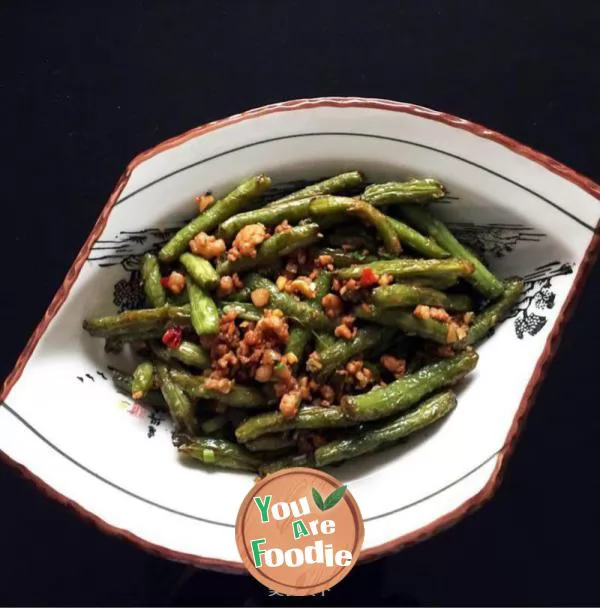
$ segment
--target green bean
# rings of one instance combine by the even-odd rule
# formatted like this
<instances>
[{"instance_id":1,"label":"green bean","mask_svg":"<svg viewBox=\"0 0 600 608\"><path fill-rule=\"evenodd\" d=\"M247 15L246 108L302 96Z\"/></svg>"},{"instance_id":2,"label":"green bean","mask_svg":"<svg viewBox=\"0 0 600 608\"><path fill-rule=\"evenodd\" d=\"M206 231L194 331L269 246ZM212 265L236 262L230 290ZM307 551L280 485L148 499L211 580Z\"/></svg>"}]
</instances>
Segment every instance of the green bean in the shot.
<instances>
[{"instance_id":1,"label":"green bean","mask_svg":"<svg viewBox=\"0 0 600 608\"><path fill-rule=\"evenodd\" d=\"M341 224L348 219L346 212L338 211L323 215L318 218L313 219L317 222L322 232L323 232Z\"/></svg>"},{"instance_id":2,"label":"green bean","mask_svg":"<svg viewBox=\"0 0 600 608\"><path fill-rule=\"evenodd\" d=\"M264 288L268 290L270 295L270 307L279 309L287 316L295 320L301 325L306 328L316 330L325 330L332 329L332 323L323 312L315 309L311 304L301 301L294 297L286 293L282 292L269 280L257 274L253 273L246 277L245 283L252 291L259 288Z\"/></svg>"},{"instance_id":3,"label":"green bean","mask_svg":"<svg viewBox=\"0 0 600 608\"><path fill-rule=\"evenodd\" d=\"M217 271L220 276L230 275L251 269L269 266L296 250L314 244L319 238L319 226L314 223L295 227L288 231L275 234L267 239L258 249L255 257L241 257L234 261L226 260L217 266Z\"/></svg>"},{"instance_id":4,"label":"green bean","mask_svg":"<svg viewBox=\"0 0 600 608\"><path fill-rule=\"evenodd\" d=\"M331 273L326 271L321 271L317 278L315 280L315 298L309 302L317 311L323 311L322 300L330 291L333 277ZM335 342L334 336L326 331L315 331L314 333L316 350L318 352ZM306 333L311 330L305 329Z\"/></svg>"},{"instance_id":5,"label":"green bean","mask_svg":"<svg viewBox=\"0 0 600 608\"><path fill-rule=\"evenodd\" d=\"M210 367L210 355L198 344L184 340L180 344L178 347L169 349L172 358L176 359L188 366L203 369Z\"/></svg>"},{"instance_id":6,"label":"green bean","mask_svg":"<svg viewBox=\"0 0 600 608\"><path fill-rule=\"evenodd\" d=\"M442 291L454 286L458 283L459 277L455 274L449 274L445 276L432 276L428 277L424 276L407 277L396 280L399 284L410 285L426 287L430 287Z\"/></svg>"},{"instance_id":7,"label":"green bean","mask_svg":"<svg viewBox=\"0 0 600 608\"><path fill-rule=\"evenodd\" d=\"M177 447L179 452L200 461L205 464L219 467L249 471L257 471L261 463L259 459L241 446L226 440L208 437L198 437L179 444Z\"/></svg>"},{"instance_id":8,"label":"green bean","mask_svg":"<svg viewBox=\"0 0 600 608\"><path fill-rule=\"evenodd\" d=\"M226 313L235 311L237 317L243 320L257 322L261 319L263 315L262 311L252 304L247 302L234 302L230 303L224 303L219 306L222 313Z\"/></svg>"},{"instance_id":9,"label":"green bean","mask_svg":"<svg viewBox=\"0 0 600 608\"><path fill-rule=\"evenodd\" d=\"M332 334L322 331L318 332L314 332L315 338L315 348L318 353L320 353L327 348L328 348L337 342L337 339Z\"/></svg>"},{"instance_id":10,"label":"green bean","mask_svg":"<svg viewBox=\"0 0 600 608\"><path fill-rule=\"evenodd\" d=\"M365 306L357 306L354 310L354 314L357 318L361 318L367 320L389 327L400 329L407 335L417 335L441 344L450 344L449 325L432 318L426 319L420 319L414 316L411 310L396 308L383 309L372 305Z\"/></svg>"},{"instance_id":11,"label":"green bean","mask_svg":"<svg viewBox=\"0 0 600 608\"><path fill-rule=\"evenodd\" d=\"M373 346L366 351L364 359L379 361L381 356L385 354L393 354L395 357L400 351L403 356L400 358L404 358L404 352L407 350L407 344L409 341L405 334L387 325L387 330L383 334L382 338Z\"/></svg>"},{"instance_id":12,"label":"green bean","mask_svg":"<svg viewBox=\"0 0 600 608\"><path fill-rule=\"evenodd\" d=\"M209 290L215 289L219 284L219 276L215 269L209 261L192 253L186 252L179 257L180 261L195 283L204 289Z\"/></svg>"},{"instance_id":13,"label":"green bean","mask_svg":"<svg viewBox=\"0 0 600 608\"><path fill-rule=\"evenodd\" d=\"M166 302L166 294L161 282L161 275L158 260L152 253L147 253L142 257L141 273L144 291L147 299L152 307L162 307Z\"/></svg>"},{"instance_id":14,"label":"green bean","mask_svg":"<svg viewBox=\"0 0 600 608\"><path fill-rule=\"evenodd\" d=\"M245 443L245 447L249 450L255 452L273 452L297 446L297 442L294 438L286 436L285 434L280 434L266 435Z\"/></svg>"},{"instance_id":15,"label":"green bean","mask_svg":"<svg viewBox=\"0 0 600 608\"><path fill-rule=\"evenodd\" d=\"M228 418L223 415L217 415L210 418L201 424L201 428L202 432L208 435L212 435L225 427L228 423Z\"/></svg>"},{"instance_id":16,"label":"green bean","mask_svg":"<svg viewBox=\"0 0 600 608\"><path fill-rule=\"evenodd\" d=\"M181 229L162 248L159 253L160 260L164 262L174 261L187 250L189 241L201 232L209 232L257 198L271 185L271 179L264 175L259 175L244 182L223 198L219 200Z\"/></svg>"},{"instance_id":17,"label":"green bean","mask_svg":"<svg viewBox=\"0 0 600 608\"><path fill-rule=\"evenodd\" d=\"M124 339L129 336L129 339L145 339L152 337L160 336L166 327L176 325L188 328L192 324L189 306L178 307L164 306L159 308L131 310L114 315L90 318L83 321L83 329L93 336L108 338L118 337Z\"/></svg>"},{"instance_id":18,"label":"green bean","mask_svg":"<svg viewBox=\"0 0 600 608\"><path fill-rule=\"evenodd\" d=\"M524 285L522 279L510 279L504 282L504 292L500 298L486 306L480 313L476 315L466 337L455 345L458 349L481 341L489 332L492 328L500 322L511 310L518 300L523 290Z\"/></svg>"},{"instance_id":19,"label":"green bean","mask_svg":"<svg viewBox=\"0 0 600 608\"><path fill-rule=\"evenodd\" d=\"M306 199L295 200L291 202L286 202L249 211L235 215L231 217L220 225L218 232L218 236L227 241L232 239L245 226L259 223L265 226L275 226L286 220L290 223L296 223L309 217L309 210L311 198L304 198Z\"/></svg>"},{"instance_id":20,"label":"green bean","mask_svg":"<svg viewBox=\"0 0 600 608\"><path fill-rule=\"evenodd\" d=\"M374 226L382 240L387 251L395 254L399 253L401 249L399 240L396 232L394 228L388 220L387 216L370 204L363 201L342 197L327 196L323 197L316 197L310 202L309 213L314 220L318 222L320 218L347 213L357 215L361 220Z\"/></svg>"},{"instance_id":21,"label":"green bean","mask_svg":"<svg viewBox=\"0 0 600 608\"><path fill-rule=\"evenodd\" d=\"M373 262L379 259L377 256L367 253L366 254L361 251L343 251L342 249L332 248L323 248L315 251L315 257L324 256L331 256L333 265L337 268L343 268L351 266L355 264L368 263Z\"/></svg>"},{"instance_id":22,"label":"green bean","mask_svg":"<svg viewBox=\"0 0 600 608\"><path fill-rule=\"evenodd\" d=\"M469 296L461 294L447 294L432 288L415 285L407 285L399 283L391 285L379 287L374 289L371 295L372 302L382 308L401 307L413 307L420 304L443 308L452 311L464 312L473 310L473 302Z\"/></svg>"},{"instance_id":23,"label":"green bean","mask_svg":"<svg viewBox=\"0 0 600 608\"><path fill-rule=\"evenodd\" d=\"M133 379L132 374L111 366L108 366L108 370L114 385L122 392L131 397ZM152 388L155 389L159 386L155 378L153 378L153 383Z\"/></svg>"},{"instance_id":24,"label":"green bean","mask_svg":"<svg viewBox=\"0 0 600 608\"><path fill-rule=\"evenodd\" d=\"M156 361L156 369L161 391L172 418L178 426L184 429L192 435L195 435L197 431L197 422L194 411L194 405L182 388L173 381L170 375L168 366L163 361Z\"/></svg>"},{"instance_id":25,"label":"green bean","mask_svg":"<svg viewBox=\"0 0 600 608\"><path fill-rule=\"evenodd\" d=\"M405 223L392 217L388 216L388 220L394 228L401 242L420 254L428 257L437 259L450 257L450 254L441 247L432 239L423 235Z\"/></svg>"},{"instance_id":26,"label":"green bean","mask_svg":"<svg viewBox=\"0 0 600 608\"><path fill-rule=\"evenodd\" d=\"M316 465L320 468L338 461L348 460L367 453L377 451L381 448L388 446L407 436L428 426L450 413L456 407L456 395L451 391L445 391L429 398L414 409L380 425L355 436L330 442L316 449L314 456Z\"/></svg>"},{"instance_id":27,"label":"green bean","mask_svg":"<svg viewBox=\"0 0 600 608\"><path fill-rule=\"evenodd\" d=\"M361 197L362 199L375 205L381 205L405 203L422 203L434 201L443 198L446 194L444 186L434 179L426 178L428 179L414 179L404 182L391 182L380 184L375 184L367 187Z\"/></svg>"},{"instance_id":28,"label":"green bean","mask_svg":"<svg viewBox=\"0 0 600 608\"><path fill-rule=\"evenodd\" d=\"M450 258L442 260L434 259L420 259L404 258L406 259L385 260L372 262L334 271L340 279L360 279L362 272L367 268L378 274L389 274L397 278L434 277L462 276L467 277L473 272L474 265L469 261L457 258Z\"/></svg>"},{"instance_id":29,"label":"green bean","mask_svg":"<svg viewBox=\"0 0 600 608\"><path fill-rule=\"evenodd\" d=\"M261 391L255 388L236 384L233 385L228 393L224 393L211 389L207 389L205 385L206 381L206 377L192 375L184 371L175 369L170 369L170 375L174 383L181 387L189 396L205 399L214 399L230 407L246 408L250 409L263 407L268 405L268 399Z\"/></svg>"},{"instance_id":30,"label":"green bean","mask_svg":"<svg viewBox=\"0 0 600 608\"><path fill-rule=\"evenodd\" d=\"M303 358L306 348L311 337L311 331L300 326L296 326L291 329L289 333L289 338L285 350L285 354L292 354L296 357L298 362L292 366L294 370L298 370L299 363Z\"/></svg>"},{"instance_id":31,"label":"green bean","mask_svg":"<svg viewBox=\"0 0 600 608\"><path fill-rule=\"evenodd\" d=\"M218 333L219 329L219 313L214 301L201 287L197 285L188 277L186 283L187 291L190 299L191 313L191 321L195 331L199 335L209 335Z\"/></svg>"},{"instance_id":32,"label":"green bean","mask_svg":"<svg viewBox=\"0 0 600 608\"><path fill-rule=\"evenodd\" d=\"M315 374L316 380L323 383L331 374L344 365L347 361L374 346L383 338L388 331L387 328L375 326L368 326L358 329L356 335L350 340L337 340L319 353L320 362L322 367Z\"/></svg>"},{"instance_id":33,"label":"green bean","mask_svg":"<svg viewBox=\"0 0 600 608\"><path fill-rule=\"evenodd\" d=\"M153 364L149 361L144 361L137 365L137 366L133 373L132 380L131 395L134 400L138 400L143 398L153 386L154 380L154 369Z\"/></svg>"},{"instance_id":34,"label":"green bean","mask_svg":"<svg viewBox=\"0 0 600 608\"><path fill-rule=\"evenodd\" d=\"M333 247L354 250L366 250L371 253L377 252L378 246L377 241L369 234L363 230L360 230L355 224L337 226L335 231L330 232L326 235L326 239L329 245Z\"/></svg>"},{"instance_id":35,"label":"green bean","mask_svg":"<svg viewBox=\"0 0 600 608\"><path fill-rule=\"evenodd\" d=\"M494 299L500 296L503 290L503 285L468 248L464 247L455 237L443 222L436 218L426 209L410 205L400 207L401 213L420 230L426 233L451 254L469 261L475 269L466 279L487 298Z\"/></svg>"},{"instance_id":36,"label":"green bean","mask_svg":"<svg viewBox=\"0 0 600 608\"><path fill-rule=\"evenodd\" d=\"M132 394L132 389L133 379L131 375L112 367L108 367L114 386L123 393L130 397ZM146 393L144 397L138 401L144 405L162 410L166 409L166 404L159 390L155 390L158 386L153 379L153 389Z\"/></svg>"},{"instance_id":37,"label":"green bean","mask_svg":"<svg viewBox=\"0 0 600 608\"><path fill-rule=\"evenodd\" d=\"M379 234L383 242L385 250L391 254L398 254L402 251L398 233L396 229L390 220L390 218L372 205L368 203L359 202L355 204L349 209L350 213L355 214L364 221L373 225Z\"/></svg>"},{"instance_id":38,"label":"green bean","mask_svg":"<svg viewBox=\"0 0 600 608\"><path fill-rule=\"evenodd\" d=\"M474 351L470 352L464 351L450 359L446 359L424 367L412 374L407 375L391 383L385 387L377 387L364 394L343 397L341 407L345 415L354 420L359 421L373 420L393 415L414 405L427 395L447 386L452 385L474 369L478 360L478 356Z\"/></svg>"},{"instance_id":39,"label":"green bean","mask_svg":"<svg viewBox=\"0 0 600 608\"><path fill-rule=\"evenodd\" d=\"M299 409L295 417L287 418L279 411L266 412L247 419L238 426L235 432L237 440L244 443L266 434L277 433L298 429L311 429L338 428L350 426L356 423L351 419L345 416L341 408L337 407L304 406Z\"/></svg>"},{"instance_id":40,"label":"green bean","mask_svg":"<svg viewBox=\"0 0 600 608\"><path fill-rule=\"evenodd\" d=\"M186 289L177 294L173 293L169 293L167 297L167 301L169 305L176 306L182 306L189 305L189 297Z\"/></svg>"},{"instance_id":41,"label":"green bean","mask_svg":"<svg viewBox=\"0 0 600 608\"><path fill-rule=\"evenodd\" d=\"M243 287L221 298L221 300L229 302L235 302L246 303L250 301L250 297L251 293L247 287Z\"/></svg>"},{"instance_id":42,"label":"green bean","mask_svg":"<svg viewBox=\"0 0 600 608\"><path fill-rule=\"evenodd\" d=\"M317 309L322 310L322 298L328 294L331 288L333 278L332 273L322 270L318 275L315 280L315 297L312 303Z\"/></svg>"},{"instance_id":43,"label":"green bean","mask_svg":"<svg viewBox=\"0 0 600 608\"><path fill-rule=\"evenodd\" d=\"M211 363L210 355L198 344L185 340L183 340L176 348L165 348L159 343L152 341L150 345L155 355L162 360L168 362L174 360L179 361L191 367L202 369L209 368Z\"/></svg>"},{"instance_id":44,"label":"green bean","mask_svg":"<svg viewBox=\"0 0 600 608\"><path fill-rule=\"evenodd\" d=\"M315 468L314 459L308 454L296 454L291 456L285 457L271 462L265 463L259 468L260 475L264 477L265 476L287 468L300 467Z\"/></svg>"},{"instance_id":45,"label":"green bean","mask_svg":"<svg viewBox=\"0 0 600 608\"><path fill-rule=\"evenodd\" d=\"M313 184L270 203L268 207L277 205L281 203L294 201L305 198L335 193L360 187L364 182L364 175L356 170L348 173L341 174L317 183Z\"/></svg>"}]
</instances>

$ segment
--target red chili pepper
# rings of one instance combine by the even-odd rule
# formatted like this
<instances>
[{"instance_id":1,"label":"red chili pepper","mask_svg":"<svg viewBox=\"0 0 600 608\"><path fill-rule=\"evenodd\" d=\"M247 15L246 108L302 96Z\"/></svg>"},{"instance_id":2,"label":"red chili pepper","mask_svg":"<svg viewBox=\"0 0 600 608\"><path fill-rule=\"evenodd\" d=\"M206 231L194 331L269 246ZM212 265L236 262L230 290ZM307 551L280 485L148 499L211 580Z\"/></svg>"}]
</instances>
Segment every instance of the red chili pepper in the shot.
<instances>
[{"instance_id":1,"label":"red chili pepper","mask_svg":"<svg viewBox=\"0 0 600 608\"><path fill-rule=\"evenodd\" d=\"M168 347L174 349L178 347L182 340L183 327L178 326L167 328L162 337L162 343Z\"/></svg>"},{"instance_id":2,"label":"red chili pepper","mask_svg":"<svg viewBox=\"0 0 600 608\"><path fill-rule=\"evenodd\" d=\"M160 283L163 288L169 288L169 277L161 277L160 279Z\"/></svg>"},{"instance_id":3,"label":"red chili pepper","mask_svg":"<svg viewBox=\"0 0 600 608\"><path fill-rule=\"evenodd\" d=\"M378 283L378 277L371 268L365 268L361 273L360 279L360 283L361 287L368 287Z\"/></svg>"}]
</instances>

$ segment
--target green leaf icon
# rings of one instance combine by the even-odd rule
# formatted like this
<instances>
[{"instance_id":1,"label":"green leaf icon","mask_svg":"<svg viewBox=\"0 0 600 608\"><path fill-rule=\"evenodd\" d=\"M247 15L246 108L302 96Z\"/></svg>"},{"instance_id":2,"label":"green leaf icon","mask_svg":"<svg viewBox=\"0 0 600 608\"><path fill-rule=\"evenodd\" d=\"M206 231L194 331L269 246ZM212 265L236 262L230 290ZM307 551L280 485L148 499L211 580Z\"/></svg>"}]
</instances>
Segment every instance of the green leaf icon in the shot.
<instances>
[{"instance_id":1,"label":"green leaf icon","mask_svg":"<svg viewBox=\"0 0 600 608\"><path fill-rule=\"evenodd\" d=\"M321 511L325 511L330 509L334 507L342 498L346 490L346 484L335 490L324 500L318 491L313 486L312 491L313 499L316 505Z\"/></svg>"},{"instance_id":2,"label":"green leaf icon","mask_svg":"<svg viewBox=\"0 0 600 608\"><path fill-rule=\"evenodd\" d=\"M342 498L346 490L346 485L343 485L335 490L325 499L324 504L324 509L321 510L327 510L333 508Z\"/></svg>"},{"instance_id":3,"label":"green leaf icon","mask_svg":"<svg viewBox=\"0 0 600 608\"><path fill-rule=\"evenodd\" d=\"M312 496L314 501L316 505L321 511L325 510L324 503L323 499L318 491L313 486L312 491Z\"/></svg>"}]
</instances>

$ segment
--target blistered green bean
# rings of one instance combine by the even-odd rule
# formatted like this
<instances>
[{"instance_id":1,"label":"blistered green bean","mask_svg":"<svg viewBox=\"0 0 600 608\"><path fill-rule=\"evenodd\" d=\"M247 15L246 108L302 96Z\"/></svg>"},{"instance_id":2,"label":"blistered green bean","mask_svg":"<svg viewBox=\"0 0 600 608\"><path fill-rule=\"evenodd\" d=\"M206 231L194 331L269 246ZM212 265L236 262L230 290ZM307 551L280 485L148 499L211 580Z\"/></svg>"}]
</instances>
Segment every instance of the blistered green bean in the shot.
<instances>
[{"instance_id":1,"label":"blistered green bean","mask_svg":"<svg viewBox=\"0 0 600 608\"><path fill-rule=\"evenodd\" d=\"M407 375L383 387L377 387L364 394L347 396L342 399L341 409L350 418L357 421L365 421L378 419L393 415L410 407L417 403L426 396L442 388L455 383L475 368L479 356L474 352L465 351L453 357L424 367L412 374Z\"/></svg>"},{"instance_id":2,"label":"blistered green bean","mask_svg":"<svg viewBox=\"0 0 600 608\"><path fill-rule=\"evenodd\" d=\"M207 335L216 334L219 329L219 315L217 307L214 301L207 292L188 278L186 282L187 291L190 299L191 315L191 321L195 331L199 335Z\"/></svg>"},{"instance_id":3,"label":"blistered green bean","mask_svg":"<svg viewBox=\"0 0 600 608\"><path fill-rule=\"evenodd\" d=\"M423 235L408 225L395 218L388 216L388 220L396 231L401 243L408 246L415 251L427 257L438 259L450 257L450 254L441 247L432 239Z\"/></svg>"},{"instance_id":4,"label":"blistered green bean","mask_svg":"<svg viewBox=\"0 0 600 608\"><path fill-rule=\"evenodd\" d=\"M198 344L183 339L179 345L173 348L166 348L157 342L152 342L151 347L155 355L164 361L171 361L176 360L186 365L200 369L204 369L209 368L211 363L210 354L206 351Z\"/></svg>"},{"instance_id":5,"label":"blistered green bean","mask_svg":"<svg viewBox=\"0 0 600 608\"><path fill-rule=\"evenodd\" d=\"M219 276L215 269L209 261L203 258L187 252L180 256L180 261L195 283L204 289L209 290L215 289L219 283Z\"/></svg>"},{"instance_id":6,"label":"blistered green bean","mask_svg":"<svg viewBox=\"0 0 600 608\"><path fill-rule=\"evenodd\" d=\"M435 277L469 277L473 271L474 267L470 261L458 258L436 259L422 259L405 258L401 259L376 261L334 271L337 276L342 279L360 279L363 271L368 268L377 274L389 274L396 278Z\"/></svg>"},{"instance_id":7,"label":"blistered green bean","mask_svg":"<svg viewBox=\"0 0 600 608\"><path fill-rule=\"evenodd\" d=\"M322 270L319 275L315 280L315 298L309 302L316 310L323 311L322 300L330 291L333 278L332 274L330 272ZM315 342L315 347L318 352L335 341L335 339L331 332L325 330L315 331L304 329L305 332L310 332L314 334Z\"/></svg>"},{"instance_id":8,"label":"blistered green bean","mask_svg":"<svg viewBox=\"0 0 600 608\"><path fill-rule=\"evenodd\" d=\"M383 309L372 305L363 305L355 307L354 312L355 316L381 325L398 329L409 335L416 335L436 342L442 344L447 344L452 342L452 335L449 331L449 325L432 318L425 319L421 319L414 316L411 310L396 308Z\"/></svg>"},{"instance_id":9,"label":"blistered green bean","mask_svg":"<svg viewBox=\"0 0 600 608\"><path fill-rule=\"evenodd\" d=\"M428 287L424 287L416 285L409 285L398 283L392 285L379 287L373 290L371 297L371 301L376 305L382 308L401 307L413 307L420 304L443 308L450 311L464 312L473 310L473 302L471 298L466 295L460 294L450 294Z\"/></svg>"},{"instance_id":10,"label":"blistered green bean","mask_svg":"<svg viewBox=\"0 0 600 608\"><path fill-rule=\"evenodd\" d=\"M177 425L192 435L196 434L198 426L194 411L194 405L182 388L173 381L170 375L168 366L163 361L157 361L156 365L156 369L161 392L168 407L171 417Z\"/></svg>"},{"instance_id":11,"label":"blistered green bean","mask_svg":"<svg viewBox=\"0 0 600 608\"><path fill-rule=\"evenodd\" d=\"M109 373L116 388L129 397L132 395L132 391L133 379L131 375L127 373L112 367L108 367ZM155 390L159 387L155 380L153 383L153 389L146 393L144 397L138 401L144 405L157 409L162 410L166 409L166 404L159 390Z\"/></svg>"},{"instance_id":12,"label":"blistered green bean","mask_svg":"<svg viewBox=\"0 0 600 608\"><path fill-rule=\"evenodd\" d=\"M420 404L413 410L390 420L377 427L347 438L332 441L316 449L314 456L316 465L320 467L351 459L367 453L371 453L393 444L401 439L430 425L442 418L452 411L456 405L456 395L451 391L446 391L432 397Z\"/></svg>"},{"instance_id":13,"label":"blistered green bean","mask_svg":"<svg viewBox=\"0 0 600 608\"><path fill-rule=\"evenodd\" d=\"M223 415L216 415L206 420L201 424L201 428L202 432L208 435L213 435L224 428L228 423L228 418Z\"/></svg>"},{"instance_id":14,"label":"blistered green bean","mask_svg":"<svg viewBox=\"0 0 600 608\"><path fill-rule=\"evenodd\" d=\"M238 302L245 303L250 301L250 297L251 293L247 287L243 287L227 295L222 297L221 300L228 302Z\"/></svg>"},{"instance_id":15,"label":"blistered green bean","mask_svg":"<svg viewBox=\"0 0 600 608\"><path fill-rule=\"evenodd\" d=\"M271 265L294 251L314 244L319 238L319 226L315 224L305 224L271 236L257 249L255 257L245 256L232 261L226 260L217 266L217 271L220 276L230 275L256 268L260 268Z\"/></svg>"},{"instance_id":16,"label":"blistered green bean","mask_svg":"<svg viewBox=\"0 0 600 608\"><path fill-rule=\"evenodd\" d=\"M131 394L132 398L136 400L140 400L152 389L154 382L154 367L150 361L144 361L139 363L133 373L132 381Z\"/></svg>"},{"instance_id":17,"label":"blistered green bean","mask_svg":"<svg viewBox=\"0 0 600 608\"><path fill-rule=\"evenodd\" d=\"M191 396L204 399L211 399L216 400L230 407L246 408L251 409L264 407L268 405L269 401L262 391L253 387L246 386L234 383L227 393L206 388L206 378L203 376L198 376L190 374L181 370L171 369L170 374L173 381Z\"/></svg>"},{"instance_id":18,"label":"blistered green bean","mask_svg":"<svg viewBox=\"0 0 600 608\"><path fill-rule=\"evenodd\" d=\"M382 240L385 248L390 253L396 254L400 252L401 248L399 239L395 229L388 220L387 216L370 204L359 200L343 197L326 196L322 197L317 197L310 202L309 211L309 216L319 224L320 219L332 216L339 216L344 218L346 214L355 215L365 222L374 226Z\"/></svg>"},{"instance_id":19,"label":"blistered green bean","mask_svg":"<svg viewBox=\"0 0 600 608\"><path fill-rule=\"evenodd\" d=\"M105 338L135 336L130 339L146 339L160 334L166 327L176 325L187 327L192 325L191 315L189 306L176 307L172 306L164 306L160 308L131 310L115 315L89 318L83 321L83 329L93 336Z\"/></svg>"},{"instance_id":20,"label":"blistered green bean","mask_svg":"<svg viewBox=\"0 0 600 608\"><path fill-rule=\"evenodd\" d=\"M305 328L317 330L327 330L332 328L332 324L325 314L309 304L299 300L289 294L282 292L269 280L255 273L246 276L245 283L252 290L260 288L264 288L269 291L270 299L269 307L279 309L287 316L295 320Z\"/></svg>"},{"instance_id":21,"label":"blistered green bean","mask_svg":"<svg viewBox=\"0 0 600 608\"><path fill-rule=\"evenodd\" d=\"M142 257L141 272L143 286L146 297L151 306L156 307L162 307L166 302L166 294L161 282L161 275L158 260L152 253L147 253Z\"/></svg>"},{"instance_id":22,"label":"blistered green bean","mask_svg":"<svg viewBox=\"0 0 600 608\"><path fill-rule=\"evenodd\" d=\"M286 418L280 411L267 412L246 419L235 431L237 440L244 443L266 434L283 432L298 429L342 428L355 424L352 419L345 416L341 408L336 406L332 407L306 406L300 408L294 418Z\"/></svg>"},{"instance_id":23,"label":"blistered green bean","mask_svg":"<svg viewBox=\"0 0 600 608\"><path fill-rule=\"evenodd\" d=\"M475 317L466 337L457 343L458 348L477 343L483 339L490 331L497 324L507 315L517 302L523 290L524 285L522 279L511 279L504 282L504 290L501 297L487 306L479 313Z\"/></svg>"},{"instance_id":24,"label":"blistered green bean","mask_svg":"<svg viewBox=\"0 0 600 608\"><path fill-rule=\"evenodd\" d=\"M222 313L235 312L237 317L243 320L257 322L262 318L262 311L252 304L248 302L232 302L230 303L225 303L221 304L220 309Z\"/></svg>"},{"instance_id":25,"label":"blistered green bean","mask_svg":"<svg viewBox=\"0 0 600 608\"><path fill-rule=\"evenodd\" d=\"M174 261L187 250L189 243L199 232L208 232L258 198L271 185L271 179L264 175L259 175L244 182L223 198L217 201L206 210L177 232L162 248L159 253L160 260L164 262Z\"/></svg>"},{"instance_id":26,"label":"blistered green bean","mask_svg":"<svg viewBox=\"0 0 600 608\"><path fill-rule=\"evenodd\" d=\"M274 206L284 202L289 202L298 200L304 198L337 193L358 188L364 183L364 175L358 171L353 171L338 175L317 183L308 186L283 197L269 204L268 206Z\"/></svg>"},{"instance_id":27,"label":"blistered green bean","mask_svg":"<svg viewBox=\"0 0 600 608\"><path fill-rule=\"evenodd\" d=\"M315 257L324 256L330 257L335 268L345 268L353 265L373 262L379 259L377 256L361 251L345 251L341 249L333 248L323 248L315 251Z\"/></svg>"},{"instance_id":28,"label":"blistered green bean","mask_svg":"<svg viewBox=\"0 0 600 608\"><path fill-rule=\"evenodd\" d=\"M298 361L291 367L295 370L297 370L299 366L299 362L301 362L308 344L311 338L311 331L300 326L296 326L291 329L289 333L289 338L285 348L285 354L288 355L293 354Z\"/></svg>"},{"instance_id":29,"label":"blistered green bean","mask_svg":"<svg viewBox=\"0 0 600 608\"><path fill-rule=\"evenodd\" d=\"M316 372L316 380L323 382L335 371L343 366L347 361L374 346L382 339L387 331L387 328L375 326L368 326L358 329L356 334L351 340L336 340L332 345L327 347L319 352L319 361L320 366Z\"/></svg>"},{"instance_id":30,"label":"blistered green bean","mask_svg":"<svg viewBox=\"0 0 600 608\"><path fill-rule=\"evenodd\" d=\"M465 277L477 289L487 298L494 299L500 296L503 290L503 285L468 248L461 244L442 221L436 218L425 208L409 205L399 207L403 216L420 230L428 235L452 255L469 261L475 269Z\"/></svg>"},{"instance_id":31,"label":"blistered green bean","mask_svg":"<svg viewBox=\"0 0 600 608\"><path fill-rule=\"evenodd\" d=\"M293 447L297 445L297 440L292 437L285 434L273 434L271 435L265 435L256 439L246 442L245 447L249 450L255 452L274 452Z\"/></svg>"},{"instance_id":32,"label":"blistered green bean","mask_svg":"<svg viewBox=\"0 0 600 608\"><path fill-rule=\"evenodd\" d=\"M446 193L444 186L436 180L428 178L426 179L414 179L404 182L390 182L372 185L366 188L360 198L375 205L379 205L415 203L424 203L438 200L443 198Z\"/></svg>"},{"instance_id":33,"label":"blistered green bean","mask_svg":"<svg viewBox=\"0 0 600 608\"><path fill-rule=\"evenodd\" d=\"M262 462L254 455L241 446L237 444L221 439L206 437L197 437L178 444L178 451L183 454L193 458L205 464L219 467L249 471L257 471Z\"/></svg>"},{"instance_id":34,"label":"blistered green bean","mask_svg":"<svg viewBox=\"0 0 600 608\"><path fill-rule=\"evenodd\" d=\"M286 202L257 209L238 214L231 217L220 225L218 233L219 237L229 241L245 226L259 223L265 226L275 226L286 220L292 224L309 217L310 198L300 199L290 202Z\"/></svg>"}]
</instances>

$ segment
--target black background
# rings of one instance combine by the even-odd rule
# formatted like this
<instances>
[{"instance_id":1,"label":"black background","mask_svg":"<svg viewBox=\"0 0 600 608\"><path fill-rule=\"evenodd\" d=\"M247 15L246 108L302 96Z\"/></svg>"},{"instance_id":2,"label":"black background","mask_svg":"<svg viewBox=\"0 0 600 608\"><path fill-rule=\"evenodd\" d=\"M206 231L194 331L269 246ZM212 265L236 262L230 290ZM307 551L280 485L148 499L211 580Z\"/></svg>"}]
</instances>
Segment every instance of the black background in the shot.
<instances>
[{"instance_id":1,"label":"black background","mask_svg":"<svg viewBox=\"0 0 600 608\"><path fill-rule=\"evenodd\" d=\"M358 95L411 101L472 119L544 152L599 181L600 9L597 2L492 2L367 0L362 2L262 1L5 2L0 5L2 176L0 258L3 262L0 378L7 374L62 280L127 162L137 153L197 125L256 106L292 98L331 95ZM326 597L310 599L315 604L586 604L599 604L600 526L600 407L593 355L598 343L597 316L600 305L600 267L594 268L495 498L478 512L437 537L379 562L359 567ZM286 598L271 598L253 579L193 571L150 555L121 540L105 535L46 497L7 466L0 466L0 604L225 604L298 603ZM59 396L48 394L47 407Z\"/></svg>"}]
</instances>

